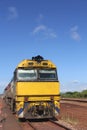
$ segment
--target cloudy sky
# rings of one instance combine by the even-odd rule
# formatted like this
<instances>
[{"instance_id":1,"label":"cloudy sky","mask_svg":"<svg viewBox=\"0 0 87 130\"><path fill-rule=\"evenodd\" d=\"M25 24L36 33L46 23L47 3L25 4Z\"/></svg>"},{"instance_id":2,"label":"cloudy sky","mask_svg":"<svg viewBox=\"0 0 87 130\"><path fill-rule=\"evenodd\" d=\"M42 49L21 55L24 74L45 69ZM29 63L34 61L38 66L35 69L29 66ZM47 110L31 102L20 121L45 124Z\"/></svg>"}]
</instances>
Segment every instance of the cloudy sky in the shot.
<instances>
[{"instance_id":1,"label":"cloudy sky","mask_svg":"<svg viewBox=\"0 0 87 130\"><path fill-rule=\"evenodd\" d=\"M80 91L87 88L87 34L87 0L0 0L0 93L2 93L5 87L11 79L13 75L13 72L15 68L20 61L24 59L30 59L32 56L41 55L46 59L49 59L55 63L57 67L58 75L60 83L61 91Z\"/></svg>"}]
</instances>

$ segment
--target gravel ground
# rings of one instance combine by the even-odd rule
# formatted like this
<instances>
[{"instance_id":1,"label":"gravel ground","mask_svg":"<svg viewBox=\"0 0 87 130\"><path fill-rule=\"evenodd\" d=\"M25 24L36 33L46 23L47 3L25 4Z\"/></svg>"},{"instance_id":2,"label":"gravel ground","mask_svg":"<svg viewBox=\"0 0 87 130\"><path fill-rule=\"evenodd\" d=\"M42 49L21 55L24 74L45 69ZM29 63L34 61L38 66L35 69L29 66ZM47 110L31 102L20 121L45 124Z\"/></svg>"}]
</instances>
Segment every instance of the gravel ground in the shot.
<instances>
[{"instance_id":1,"label":"gravel ground","mask_svg":"<svg viewBox=\"0 0 87 130\"><path fill-rule=\"evenodd\" d=\"M73 129L80 130L87 130L87 104L83 105L83 103L81 106L81 103L78 104L74 102L72 103L73 102L69 103L65 102L66 103L61 103L61 107L60 116L59 118L63 121L67 123L68 123L73 126Z\"/></svg>"}]
</instances>

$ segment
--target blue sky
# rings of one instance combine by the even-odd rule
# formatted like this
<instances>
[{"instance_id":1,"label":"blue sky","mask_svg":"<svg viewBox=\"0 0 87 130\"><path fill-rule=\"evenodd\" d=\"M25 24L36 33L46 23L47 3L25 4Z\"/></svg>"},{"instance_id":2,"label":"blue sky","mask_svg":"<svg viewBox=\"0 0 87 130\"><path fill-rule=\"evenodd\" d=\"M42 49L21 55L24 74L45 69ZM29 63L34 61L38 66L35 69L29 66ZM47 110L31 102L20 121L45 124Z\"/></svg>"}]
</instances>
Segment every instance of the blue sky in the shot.
<instances>
[{"instance_id":1,"label":"blue sky","mask_svg":"<svg viewBox=\"0 0 87 130\"><path fill-rule=\"evenodd\" d=\"M61 91L80 91L86 89L87 89L87 34L87 1L85 0L0 0L0 93L2 93L5 87L11 79L13 75L13 72L15 68L20 61L24 59L30 59L32 56L41 55L46 59L49 59L55 63L57 67L59 80L60 82Z\"/></svg>"}]
</instances>

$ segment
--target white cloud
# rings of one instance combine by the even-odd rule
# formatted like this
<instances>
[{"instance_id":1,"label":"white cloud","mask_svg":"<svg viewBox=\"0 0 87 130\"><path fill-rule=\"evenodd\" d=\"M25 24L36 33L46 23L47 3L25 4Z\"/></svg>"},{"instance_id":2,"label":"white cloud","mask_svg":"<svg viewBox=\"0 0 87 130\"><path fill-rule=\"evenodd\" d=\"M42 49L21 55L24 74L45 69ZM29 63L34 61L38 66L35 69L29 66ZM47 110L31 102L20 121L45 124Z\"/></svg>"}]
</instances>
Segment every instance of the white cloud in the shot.
<instances>
[{"instance_id":1,"label":"white cloud","mask_svg":"<svg viewBox=\"0 0 87 130\"><path fill-rule=\"evenodd\" d=\"M44 17L43 14L39 14L37 18L38 26L36 26L32 31L33 36L34 35L39 34L44 38L48 39L49 38L56 38L57 36L55 32L53 31L54 30L48 27L44 24L43 25L43 21Z\"/></svg>"},{"instance_id":2,"label":"white cloud","mask_svg":"<svg viewBox=\"0 0 87 130\"><path fill-rule=\"evenodd\" d=\"M77 41L80 41L81 39L81 38L78 32L78 26L73 26L70 30L71 38Z\"/></svg>"},{"instance_id":3,"label":"white cloud","mask_svg":"<svg viewBox=\"0 0 87 130\"><path fill-rule=\"evenodd\" d=\"M48 27L44 25L39 25L35 27L32 32L33 34L34 35L40 33L42 34L44 38L56 38L57 37L56 33L55 33L50 29Z\"/></svg>"},{"instance_id":4,"label":"white cloud","mask_svg":"<svg viewBox=\"0 0 87 130\"><path fill-rule=\"evenodd\" d=\"M73 80L72 83L74 84L78 84L80 82L77 80Z\"/></svg>"},{"instance_id":5,"label":"white cloud","mask_svg":"<svg viewBox=\"0 0 87 130\"><path fill-rule=\"evenodd\" d=\"M51 38L56 38L57 37L56 33L52 32L50 32L46 35Z\"/></svg>"},{"instance_id":6,"label":"white cloud","mask_svg":"<svg viewBox=\"0 0 87 130\"><path fill-rule=\"evenodd\" d=\"M36 27L35 27L33 31L33 34L43 31L47 30L46 29L46 26L44 25L40 25Z\"/></svg>"},{"instance_id":7,"label":"white cloud","mask_svg":"<svg viewBox=\"0 0 87 130\"><path fill-rule=\"evenodd\" d=\"M74 40L79 41L80 39L80 34L79 36L78 32L72 32L71 35Z\"/></svg>"},{"instance_id":8,"label":"white cloud","mask_svg":"<svg viewBox=\"0 0 87 130\"><path fill-rule=\"evenodd\" d=\"M78 26L76 26L78 25L74 26L71 28L71 32L77 31L78 30Z\"/></svg>"},{"instance_id":9,"label":"white cloud","mask_svg":"<svg viewBox=\"0 0 87 130\"><path fill-rule=\"evenodd\" d=\"M18 13L16 7L9 7L8 9L9 13L8 16L8 20L16 19L18 17Z\"/></svg>"}]
</instances>

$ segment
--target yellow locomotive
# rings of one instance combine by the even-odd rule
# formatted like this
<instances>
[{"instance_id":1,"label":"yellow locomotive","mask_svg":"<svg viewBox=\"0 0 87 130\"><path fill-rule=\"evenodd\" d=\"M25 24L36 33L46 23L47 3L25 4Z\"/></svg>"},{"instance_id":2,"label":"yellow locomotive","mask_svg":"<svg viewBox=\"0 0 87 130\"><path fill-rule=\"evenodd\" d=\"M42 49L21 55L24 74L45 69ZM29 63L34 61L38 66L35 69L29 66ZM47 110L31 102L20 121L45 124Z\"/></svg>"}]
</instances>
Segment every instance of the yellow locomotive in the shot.
<instances>
[{"instance_id":1,"label":"yellow locomotive","mask_svg":"<svg viewBox=\"0 0 87 130\"><path fill-rule=\"evenodd\" d=\"M18 118L32 119L43 118L50 118L54 117L59 114L60 108L60 91L58 77L57 73L57 69L55 65L50 61L48 60L43 60L45 59L41 56L39 55L35 57L32 57L31 61L30 59L26 59L20 62L16 68L14 72L14 73L13 77L11 81L5 89L4 92L4 96L6 103L8 103L10 106L11 110L17 114Z\"/></svg>"}]
</instances>

